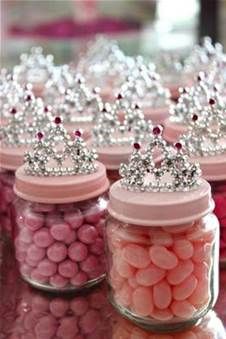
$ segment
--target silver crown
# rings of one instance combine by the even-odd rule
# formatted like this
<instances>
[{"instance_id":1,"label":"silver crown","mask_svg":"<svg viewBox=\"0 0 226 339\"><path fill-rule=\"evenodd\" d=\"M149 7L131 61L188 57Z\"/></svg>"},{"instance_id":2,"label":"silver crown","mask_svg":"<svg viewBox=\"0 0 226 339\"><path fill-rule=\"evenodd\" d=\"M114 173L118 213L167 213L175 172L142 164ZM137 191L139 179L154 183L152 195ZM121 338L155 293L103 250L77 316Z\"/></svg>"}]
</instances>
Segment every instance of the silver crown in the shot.
<instances>
[{"instance_id":1,"label":"silver crown","mask_svg":"<svg viewBox=\"0 0 226 339\"><path fill-rule=\"evenodd\" d=\"M63 96L60 104L56 105L56 110L58 114L62 116L65 122L65 123L76 122L76 123L91 122L95 121L98 113L102 106L102 102L100 97L95 91L91 91L87 86L83 78L78 75L74 81L73 88L68 88L65 92Z\"/></svg>"},{"instance_id":2,"label":"silver crown","mask_svg":"<svg viewBox=\"0 0 226 339\"><path fill-rule=\"evenodd\" d=\"M6 124L3 124L0 128L1 141L3 145L14 147L18 147L23 145L27 145L31 144L34 140L35 134L39 129L45 128L46 124L50 122L51 116L51 112L50 108L44 106L44 104L41 98L35 98L33 94L30 90L27 89L23 91L23 96L19 97L19 102L15 106L11 106L9 110L9 117Z\"/></svg>"},{"instance_id":3,"label":"silver crown","mask_svg":"<svg viewBox=\"0 0 226 339\"><path fill-rule=\"evenodd\" d=\"M121 86L120 92L123 96L126 99L130 102L137 102L142 105L144 101L148 103L153 108L165 106L169 105L170 94L169 90L162 85L160 76L154 71L149 67L137 60L134 67L130 73L131 75L127 77L127 81Z\"/></svg>"},{"instance_id":4,"label":"silver crown","mask_svg":"<svg viewBox=\"0 0 226 339\"><path fill-rule=\"evenodd\" d=\"M209 106L205 108L200 114L194 114L192 118L189 123L188 132L181 137L181 140L185 145L188 151L191 156L211 156L224 153L226 152L226 117L224 108L220 108L212 97L209 101Z\"/></svg>"},{"instance_id":5,"label":"silver crown","mask_svg":"<svg viewBox=\"0 0 226 339\"><path fill-rule=\"evenodd\" d=\"M60 117L55 117L54 122L49 123L44 133L40 130L37 134L37 138L33 145L31 150L25 154L25 170L28 175L41 176L60 176L80 174L89 174L96 171L96 165L94 161L97 157L96 152L87 148L79 130L75 131L74 136L74 140L67 132L63 125Z\"/></svg>"},{"instance_id":6,"label":"silver crown","mask_svg":"<svg viewBox=\"0 0 226 339\"><path fill-rule=\"evenodd\" d=\"M181 122L185 124L190 121L194 114L202 114L204 107L208 105L210 98L215 99L219 107L223 107L224 103L216 86L212 74L207 74L200 72L196 78L193 86L189 88L179 88L180 95L176 104L170 106L170 113L175 120Z\"/></svg>"},{"instance_id":7,"label":"silver crown","mask_svg":"<svg viewBox=\"0 0 226 339\"><path fill-rule=\"evenodd\" d=\"M147 146L145 150L142 150L140 143L134 143L134 150L131 156L128 164L122 164L120 168L120 174L122 177L121 182L122 186L131 191L150 191L159 192L189 191L198 185L201 172L199 165L190 162L188 157L185 152L181 143L176 143L174 147L167 144L162 137L162 126L155 126L153 129L153 138ZM155 150L161 151L162 160L159 165L155 165L153 154Z\"/></svg>"},{"instance_id":8,"label":"silver crown","mask_svg":"<svg viewBox=\"0 0 226 339\"><path fill-rule=\"evenodd\" d=\"M185 70L189 72L198 72L202 70L207 70L208 68L214 60L221 60L223 56L223 46L219 43L213 44L211 38L209 37L204 37L204 38L201 45L195 45L188 57L185 60Z\"/></svg>"},{"instance_id":9,"label":"silver crown","mask_svg":"<svg viewBox=\"0 0 226 339\"><path fill-rule=\"evenodd\" d=\"M168 52L161 51L156 58L155 61L157 71L161 76L165 83L166 82L171 82L176 80L178 81L182 81L187 78L185 78L186 74L182 60L181 56L178 53Z\"/></svg>"},{"instance_id":10,"label":"silver crown","mask_svg":"<svg viewBox=\"0 0 226 339\"><path fill-rule=\"evenodd\" d=\"M121 105L122 97L118 98L113 105L107 104L103 107L102 112L99 112L96 124L93 129L93 134L94 144L98 147L102 146L125 145L130 145L131 143L140 141L143 142L147 140L150 133L152 126L150 121L146 121L142 112L138 105L130 105L129 107ZM119 114L123 113L124 117L123 121Z\"/></svg>"},{"instance_id":11,"label":"silver crown","mask_svg":"<svg viewBox=\"0 0 226 339\"><path fill-rule=\"evenodd\" d=\"M29 54L22 54L20 58L20 64L14 67L13 71L15 75L19 80L19 81L35 83L35 82L46 81L52 72L54 68L54 60L53 55L44 55L41 47L32 47Z\"/></svg>"},{"instance_id":12,"label":"silver crown","mask_svg":"<svg viewBox=\"0 0 226 339\"><path fill-rule=\"evenodd\" d=\"M126 75L129 71L132 60L132 58L126 57L122 50L119 47L116 41L108 39L102 36L95 39L97 40L91 41L88 45L87 50L85 54L81 55L80 60L77 66L77 70L86 77L87 81L91 82L93 85L101 87L109 85L114 88L120 86L123 81L125 81Z\"/></svg>"}]
</instances>

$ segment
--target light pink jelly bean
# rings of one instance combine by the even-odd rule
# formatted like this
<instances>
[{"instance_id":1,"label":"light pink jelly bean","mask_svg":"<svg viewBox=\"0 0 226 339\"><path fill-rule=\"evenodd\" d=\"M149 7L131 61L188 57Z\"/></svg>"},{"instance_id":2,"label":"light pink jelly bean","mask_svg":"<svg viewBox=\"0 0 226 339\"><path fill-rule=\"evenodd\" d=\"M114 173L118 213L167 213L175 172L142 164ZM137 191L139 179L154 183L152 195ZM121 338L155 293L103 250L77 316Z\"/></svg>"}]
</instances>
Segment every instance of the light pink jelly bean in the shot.
<instances>
[{"instance_id":1,"label":"light pink jelly bean","mask_svg":"<svg viewBox=\"0 0 226 339\"><path fill-rule=\"evenodd\" d=\"M19 237L21 240L23 242L27 244L30 244L32 241L33 236L33 232L29 229L25 227L26 228L21 229Z\"/></svg>"},{"instance_id":2,"label":"light pink jelly bean","mask_svg":"<svg viewBox=\"0 0 226 339\"><path fill-rule=\"evenodd\" d=\"M142 287L138 287L133 293L132 300L133 298L133 307L135 312L140 316L146 316L150 315L153 311L153 297L150 288Z\"/></svg>"},{"instance_id":3,"label":"light pink jelly bean","mask_svg":"<svg viewBox=\"0 0 226 339\"><path fill-rule=\"evenodd\" d=\"M75 231L71 229L70 232L65 240L64 239L65 244L69 245L73 243L77 238L76 232Z\"/></svg>"},{"instance_id":4,"label":"light pink jelly bean","mask_svg":"<svg viewBox=\"0 0 226 339\"><path fill-rule=\"evenodd\" d=\"M182 283L178 285L173 287L173 296L175 300L179 300L179 301L187 299L190 295L191 296L195 289L197 285L198 281L194 275L192 273L190 276L185 279Z\"/></svg>"},{"instance_id":5,"label":"light pink jelly bean","mask_svg":"<svg viewBox=\"0 0 226 339\"><path fill-rule=\"evenodd\" d=\"M134 289L136 289L139 285L136 279L137 278L133 276L129 278L128 281L129 285Z\"/></svg>"},{"instance_id":6,"label":"light pink jelly bean","mask_svg":"<svg viewBox=\"0 0 226 339\"><path fill-rule=\"evenodd\" d=\"M61 222L63 223L56 223L52 226L51 227L50 232L54 239L60 241L65 241L71 234L71 230L69 225L65 223Z\"/></svg>"},{"instance_id":7,"label":"light pink jelly bean","mask_svg":"<svg viewBox=\"0 0 226 339\"><path fill-rule=\"evenodd\" d=\"M89 304L86 298L84 297L75 297L70 303L70 307L74 314L79 317L86 313L89 307Z\"/></svg>"},{"instance_id":8,"label":"light pink jelly bean","mask_svg":"<svg viewBox=\"0 0 226 339\"><path fill-rule=\"evenodd\" d=\"M32 301L31 299L32 305L32 311L39 312L44 312L48 311L49 307L49 303L48 298L47 300L44 296L37 294L39 295L36 295L32 296Z\"/></svg>"},{"instance_id":9,"label":"light pink jelly bean","mask_svg":"<svg viewBox=\"0 0 226 339\"><path fill-rule=\"evenodd\" d=\"M170 304L172 300L172 294L170 286L167 282L167 281L164 280L156 284L153 288L153 301L155 306L159 309L167 309Z\"/></svg>"},{"instance_id":10,"label":"light pink jelly bean","mask_svg":"<svg viewBox=\"0 0 226 339\"><path fill-rule=\"evenodd\" d=\"M54 298L49 304L49 308L53 316L57 318L60 318L65 316L69 308L69 302L64 299L58 298Z\"/></svg>"},{"instance_id":11,"label":"light pink jelly bean","mask_svg":"<svg viewBox=\"0 0 226 339\"><path fill-rule=\"evenodd\" d=\"M135 268L133 267L123 259L120 255L121 254L115 255L114 255L113 259L115 263L115 267L117 271L120 275L120 276L124 278L128 278L132 277L135 273Z\"/></svg>"},{"instance_id":12,"label":"light pink jelly bean","mask_svg":"<svg viewBox=\"0 0 226 339\"><path fill-rule=\"evenodd\" d=\"M80 227L83 223L84 219L83 215L79 209L74 209L73 212L68 212L64 214L64 220L74 229L76 229Z\"/></svg>"},{"instance_id":13,"label":"light pink jelly bean","mask_svg":"<svg viewBox=\"0 0 226 339\"><path fill-rule=\"evenodd\" d=\"M42 317L44 318L39 319L39 321L35 327L35 334L37 338L43 337L41 338L45 339L52 338L52 337L56 332L57 324L56 320L53 316L49 315L47 316Z\"/></svg>"},{"instance_id":14,"label":"light pink jelly bean","mask_svg":"<svg viewBox=\"0 0 226 339\"><path fill-rule=\"evenodd\" d=\"M209 271L209 267L207 263L203 262L201 263L196 263L194 266L193 274L195 275L198 280L203 279L208 279Z\"/></svg>"},{"instance_id":15,"label":"light pink jelly bean","mask_svg":"<svg viewBox=\"0 0 226 339\"><path fill-rule=\"evenodd\" d=\"M42 260L45 256L46 252L45 249L39 247L34 244L30 245L27 251L27 255L29 259L38 261Z\"/></svg>"},{"instance_id":16,"label":"light pink jelly bean","mask_svg":"<svg viewBox=\"0 0 226 339\"><path fill-rule=\"evenodd\" d=\"M200 306L206 304L208 301L210 297L210 293L209 280L208 278L199 279L196 288L192 294L189 298L189 302L196 306Z\"/></svg>"},{"instance_id":17,"label":"light pink jelly bean","mask_svg":"<svg viewBox=\"0 0 226 339\"><path fill-rule=\"evenodd\" d=\"M32 280L36 281L40 283L44 284L48 282L48 277L40 273L38 269L34 269L31 273L30 275Z\"/></svg>"},{"instance_id":18,"label":"light pink jelly bean","mask_svg":"<svg viewBox=\"0 0 226 339\"><path fill-rule=\"evenodd\" d=\"M33 211L26 210L24 216L24 222L27 227L33 231L37 230L43 226L44 222L44 218L43 214L37 213L31 212Z\"/></svg>"},{"instance_id":19,"label":"light pink jelly bean","mask_svg":"<svg viewBox=\"0 0 226 339\"><path fill-rule=\"evenodd\" d=\"M63 243L59 242L55 242L48 248L47 253L48 258L52 261L58 263L58 262L62 262L67 256L67 248Z\"/></svg>"},{"instance_id":20,"label":"light pink jelly bean","mask_svg":"<svg viewBox=\"0 0 226 339\"><path fill-rule=\"evenodd\" d=\"M191 258L194 252L194 249L192 244L189 240L183 239L179 239L174 241L173 249L175 253L178 257L179 258L183 260L187 260L187 259Z\"/></svg>"},{"instance_id":21,"label":"light pink jelly bean","mask_svg":"<svg viewBox=\"0 0 226 339\"><path fill-rule=\"evenodd\" d=\"M56 274L50 277L50 284L55 287L58 288L64 288L68 283L68 279L65 278L58 274Z\"/></svg>"},{"instance_id":22,"label":"light pink jelly bean","mask_svg":"<svg viewBox=\"0 0 226 339\"><path fill-rule=\"evenodd\" d=\"M87 246L81 242L77 241L77 242L72 243L68 249L68 255L72 261L79 262L85 260L87 258L88 252Z\"/></svg>"},{"instance_id":23,"label":"light pink jelly bean","mask_svg":"<svg viewBox=\"0 0 226 339\"><path fill-rule=\"evenodd\" d=\"M132 297L133 289L125 282L120 289L120 290L117 291L116 295L116 299L121 306L127 307L131 305L132 303Z\"/></svg>"},{"instance_id":24,"label":"light pink jelly bean","mask_svg":"<svg viewBox=\"0 0 226 339\"><path fill-rule=\"evenodd\" d=\"M53 276L56 273L57 269L57 265L53 262L47 259L44 259L39 263L38 268L39 272L43 275L49 277Z\"/></svg>"},{"instance_id":25,"label":"light pink jelly bean","mask_svg":"<svg viewBox=\"0 0 226 339\"><path fill-rule=\"evenodd\" d=\"M123 284L125 281L125 279L120 275L119 274L116 270L114 266L111 268L110 275L111 286L116 290L120 289Z\"/></svg>"},{"instance_id":26,"label":"light pink jelly bean","mask_svg":"<svg viewBox=\"0 0 226 339\"><path fill-rule=\"evenodd\" d=\"M99 312L95 310L89 310L81 317L79 322L79 326L82 330L82 332L86 334L90 334L99 326L100 322L101 321Z\"/></svg>"},{"instance_id":27,"label":"light pink jelly bean","mask_svg":"<svg viewBox=\"0 0 226 339\"><path fill-rule=\"evenodd\" d=\"M77 234L80 241L86 244L91 244L95 243L96 240L98 236L98 233L95 227L91 225L87 224L84 224L84 225L80 227Z\"/></svg>"},{"instance_id":28,"label":"light pink jelly bean","mask_svg":"<svg viewBox=\"0 0 226 339\"><path fill-rule=\"evenodd\" d=\"M155 245L160 245L168 247L172 245L173 243L173 239L172 235L164 231L160 230L155 230L148 232L150 233L151 243Z\"/></svg>"},{"instance_id":29,"label":"light pink jelly bean","mask_svg":"<svg viewBox=\"0 0 226 339\"><path fill-rule=\"evenodd\" d=\"M32 267L35 268L38 266L39 262L40 261L34 260L33 261L30 257L26 257L26 261L25 259L26 264L27 264Z\"/></svg>"},{"instance_id":30,"label":"light pink jelly bean","mask_svg":"<svg viewBox=\"0 0 226 339\"><path fill-rule=\"evenodd\" d=\"M176 267L178 263L178 260L174 253L165 248L166 247L160 246L155 245L150 248L150 257L153 263L157 266L163 269L167 269L168 270L172 269Z\"/></svg>"},{"instance_id":31,"label":"light pink jelly bean","mask_svg":"<svg viewBox=\"0 0 226 339\"><path fill-rule=\"evenodd\" d=\"M65 317L60 320L60 325L57 331L57 336L59 336L61 338L69 338L73 339L73 338L79 331L77 324L77 318L72 316L70 317Z\"/></svg>"},{"instance_id":32,"label":"light pink jelly bean","mask_svg":"<svg viewBox=\"0 0 226 339\"><path fill-rule=\"evenodd\" d=\"M131 265L136 268L146 268L150 262L150 258L149 255L148 250L138 245L134 244L129 244L124 247L122 251L122 257Z\"/></svg>"},{"instance_id":33,"label":"light pink jelly bean","mask_svg":"<svg viewBox=\"0 0 226 339\"><path fill-rule=\"evenodd\" d=\"M143 286L151 286L157 283L163 279L165 275L165 270L162 269L152 264L150 264L147 268L138 270L136 274L136 279L137 283Z\"/></svg>"},{"instance_id":34,"label":"light pink jelly bean","mask_svg":"<svg viewBox=\"0 0 226 339\"><path fill-rule=\"evenodd\" d=\"M192 257L192 259L195 263L208 262L210 260L211 256L211 251L212 247L209 243L203 244L196 243L198 244L194 244L194 253Z\"/></svg>"},{"instance_id":35,"label":"light pink jelly bean","mask_svg":"<svg viewBox=\"0 0 226 339\"><path fill-rule=\"evenodd\" d=\"M59 274L66 278L71 278L76 275L76 274L78 271L78 267L76 263L68 259L59 264L58 269Z\"/></svg>"},{"instance_id":36,"label":"light pink jelly bean","mask_svg":"<svg viewBox=\"0 0 226 339\"><path fill-rule=\"evenodd\" d=\"M23 276L29 276L32 270L32 267L26 264L22 264L20 267L20 271Z\"/></svg>"},{"instance_id":37,"label":"light pink jelly bean","mask_svg":"<svg viewBox=\"0 0 226 339\"><path fill-rule=\"evenodd\" d=\"M168 321L172 319L173 317L172 310L171 312L170 308L161 310L162 309L157 309L155 308L153 312L152 311L151 316L155 319L162 321Z\"/></svg>"},{"instance_id":38,"label":"light pink jelly bean","mask_svg":"<svg viewBox=\"0 0 226 339\"><path fill-rule=\"evenodd\" d=\"M84 272L80 272L78 273L74 276L74 277L70 279L70 281L72 285L77 287L81 286L87 282L88 281L88 277L86 273Z\"/></svg>"},{"instance_id":39,"label":"light pink jelly bean","mask_svg":"<svg viewBox=\"0 0 226 339\"><path fill-rule=\"evenodd\" d=\"M40 247L44 247L44 248L49 246L55 241L50 233L49 229L45 228L42 228L40 229L34 233L33 239L35 244Z\"/></svg>"},{"instance_id":40,"label":"light pink jelly bean","mask_svg":"<svg viewBox=\"0 0 226 339\"><path fill-rule=\"evenodd\" d=\"M180 261L176 267L168 272L167 277L167 281L172 285L177 285L181 283L188 277L189 277L192 272L193 272L194 266L193 262L191 260L188 260L184 261Z\"/></svg>"},{"instance_id":41,"label":"light pink jelly bean","mask_svg":"<svg viewBox=\"0 0 226 339\"><path fill-rule=\"evenodd\" d=\"M187 319L192 318L192 317L197 310L196 309L192 304L185 300L183 301L173 301L171 305L171 309L174 315L180 318Z\"/></svg>"}]
</instances>

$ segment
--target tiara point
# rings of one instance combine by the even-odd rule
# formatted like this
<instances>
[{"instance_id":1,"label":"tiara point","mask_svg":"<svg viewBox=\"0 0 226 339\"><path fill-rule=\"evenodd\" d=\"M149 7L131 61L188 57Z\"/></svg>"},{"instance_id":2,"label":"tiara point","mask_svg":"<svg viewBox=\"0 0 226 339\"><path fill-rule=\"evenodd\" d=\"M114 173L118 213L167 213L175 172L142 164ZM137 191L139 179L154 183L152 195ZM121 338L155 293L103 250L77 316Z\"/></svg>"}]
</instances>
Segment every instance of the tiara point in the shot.
<instances>
[{"instance_id":1,"label":"tiara point","mask_svg":"<svg viewBox=\"0 0 226 339\"><path fill-rule=\"evenodd\" d=\"M62 122L61 118L57 116L58 117L55 117L54 121L56 125L58 125L62 123Z\"/></svg>"}]
</instances>

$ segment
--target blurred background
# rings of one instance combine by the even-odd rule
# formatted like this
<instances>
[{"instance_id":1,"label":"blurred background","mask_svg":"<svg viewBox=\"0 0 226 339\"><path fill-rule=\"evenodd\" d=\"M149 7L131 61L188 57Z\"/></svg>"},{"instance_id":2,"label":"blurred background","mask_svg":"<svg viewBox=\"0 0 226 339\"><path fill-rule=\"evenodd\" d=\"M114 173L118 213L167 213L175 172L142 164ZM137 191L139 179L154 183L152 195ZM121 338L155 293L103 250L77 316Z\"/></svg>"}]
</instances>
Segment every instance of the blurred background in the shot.
<instances>
[{"instance_id":1,"label":"blurred background","mask_svg":"<svg viewBox=\"0 0 226 339\"><path fill-rule=\"evenodd\" d=\"M214 41L219 41L226 47L226 0L221 0L1 0L1 66L10 66L18 62L19 55L34 45L42 45L45 53L54 53L56 63L64 63L77 60L79 51L85 46L87 41L92 39L95 34L106 34L117 40L124 52L131 55L140 53L150 58L163 50L173 50L186 54L189 49L205 35L211 36Z\"/></svg>"}]
</instances>

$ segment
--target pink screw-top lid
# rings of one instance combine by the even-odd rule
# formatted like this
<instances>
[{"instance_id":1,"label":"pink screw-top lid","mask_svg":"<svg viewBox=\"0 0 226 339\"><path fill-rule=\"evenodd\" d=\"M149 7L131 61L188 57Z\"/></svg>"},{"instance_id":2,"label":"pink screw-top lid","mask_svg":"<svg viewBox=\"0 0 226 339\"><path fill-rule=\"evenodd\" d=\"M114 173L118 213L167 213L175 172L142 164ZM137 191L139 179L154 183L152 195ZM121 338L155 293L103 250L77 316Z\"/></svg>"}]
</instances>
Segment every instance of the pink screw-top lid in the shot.
<instances>
[{"instance_id":1,"label":"pink screw-top lid","mask_svg":"<svg viewBox=\"0 0 226 339\"><path fill-rule=\"evenodd\" d=\"M217 181L226 180L226 151L225 153L212 156L200 157L194 157L193 160L199 162L202 172L202 176L208 181Z\"/></svg>"},{"instance_id":2,"label":"pink screw-top lid","mask_svg":"<svg viewBox=\"0 0 226 339\"><path fill-rule=\"evenodd\" d=\"M182 134L186 132L187 127L178 119L174 117L169 117L169 118L165 120L164 127L164 137L168 142L173 143L177 141Z\"/></svg>"},{"instance_id":3,"label":"pink screw-top lid","mask_svg":"<svg viewBox=\"0 0 226 339\"><path fill-rule=\"evenodd\" d=\"M106 174L106 169L104 165L96 161L96 152L88 149L79 130L74 131L74 138L70 135L62 124L62 118L56 117L46 128L44 132L38 132L36 140L29 151L25 155L25 164L16 171L15 192L18 196L26 200L45 203L65 203L85 200L100 195L108 189L109 183Z\"/></svg>"},{"instance_id":4,"label":"pink screw-top lid","mask_svg":"<svg viewBox=\"0 0 226 339\"><path fill-rule=\"evenodd\" d=\"M27 150L29 148L25 146L17 147L9 147L1 145L0 150L0 167L4 169L15 171L18 167L22 165L24 161L24 154Z\"/></svg>"},{"instance_id":5,"label":"pink screw-top lid","mask_svg":"<svg viewBox=\"0 0 226 339\"><path fill-rule=\"evenodd\" d=\"M122 179L115 183L110 189L110 202L108 208L110 214L117 219L131 224L147 226L164 226L183 225L199 219L201 217L212 211L215 206L211 197L211 188L207 181L200 178L201 173L199 165L190 161L184 149L182 144L178 142L174 146L168 145L162 137L162 129L160 125L153 128L153 137L146 147L146 151L142 151L139 143L134 144L134 150L127 164L122 164L120 168L120 172ZM156 166L153 155L156 148L161 151L162 159Z\"/></svg>"},{"instance_id":6,"label":"pink screw-top lid","mask_svg":"<svg viewBox=\"0 0 226 339\"><path fill-rule=\"evenodd\" d=\"M105 165L108 171L109 170L118 170L122 162L126 162L128 159L132 151L132 147L129 145L119 146L121 145L113 145L115 146L110 146L101 148L101 147L97 149L98 157L99 161Z\"/></svg>"},{"instance_id":7,"label":"pink screw-top lid","mask_svg":"<svg viewBox=\"0 0 226 339\"><path fill-rule=\"evenodd\" d=\"M211 187L203 178L197 188L187 192L140 192L125 190L121 184L121 181L118 181L111 186L110 191L110 201L108 207L109 214L117 219L130 224L145 226L168 226L183 225L199 219L214 210L214 203L211 197Z\"/></svg>"},{"instance_id":8,"label":"pink screw-top lid","mask_svg":"<svg viewBox=\"0 0 226 339\"><path fill-rule=\"evenodd\" d=\"M162 107L149 107L145 105L144 106L142 105L143 112L145 117L147 120L151 120L153 123L154 124L164 124L169 115L169 108L168 106Z\"/></svg>"},{"instance_id":9,"label":"pink screw-top lid","mask_svg":"<svg viewBox=\"0 0 226 339\"><path fill-rule=\"evenodd\" d=\"M25 166L20 167L16 172L16 179L14 188L15 194L25 200L43 203L52 203L56 204L61 203L65 203L81 201L96 197L107 191L109 187L109 182L106 175L106 170L104 165L96 161L97 168L96 172L89 174L83 174L63 176L51 176L47 177L37 176L32 176L25 173Z\"/></svg>"}]
</instances>

